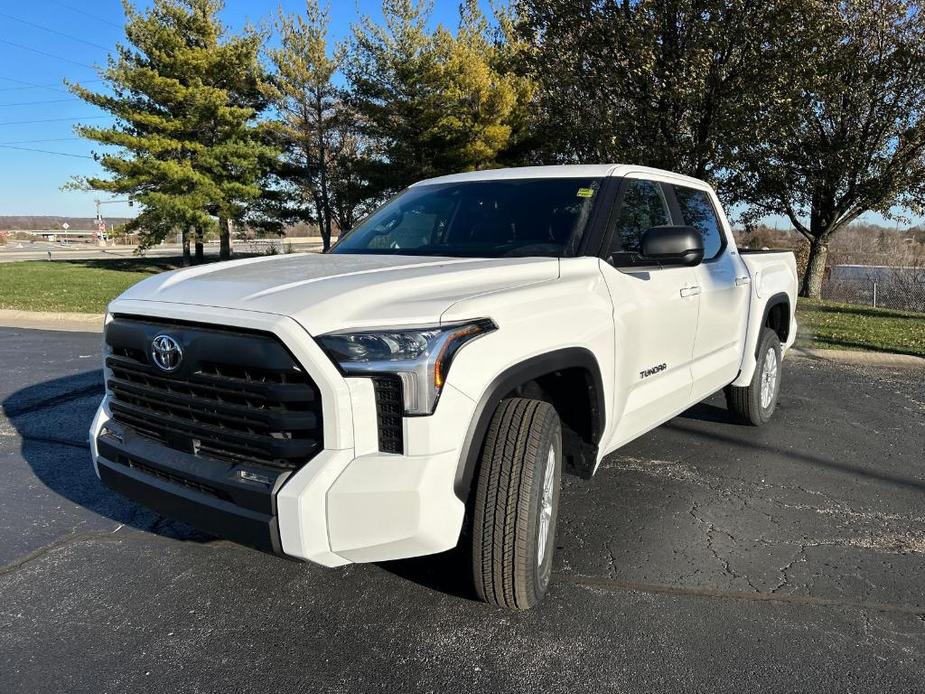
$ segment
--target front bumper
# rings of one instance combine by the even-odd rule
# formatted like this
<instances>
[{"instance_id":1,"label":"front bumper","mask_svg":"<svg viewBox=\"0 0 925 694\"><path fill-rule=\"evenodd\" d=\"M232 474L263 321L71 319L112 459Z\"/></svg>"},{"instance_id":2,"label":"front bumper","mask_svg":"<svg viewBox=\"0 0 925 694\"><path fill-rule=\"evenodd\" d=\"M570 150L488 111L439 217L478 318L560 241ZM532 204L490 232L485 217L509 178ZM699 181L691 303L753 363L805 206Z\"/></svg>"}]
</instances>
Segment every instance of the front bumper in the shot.
<instances>
[{"instance_id":1,"label":"front bumper","mask_svg":"<svg viewBox=\"0 0 925 694\"><path fill-rule=\"evenodd\" d=\"M242 482L239 468L175 451L121 429L110 415L107 396L101 404L90 430L91 452L97 474L108 487L168 517L183 521L208 533L285 556L330 566L417 556L451 549L458 542L465 507L453 490L461 449L476 403L448 384L433 416L403 419L405 454L379 453L373 383L367 378L343 378L302 327L290 318L269 314L152 302L116 301L110 311L270 331L282 340L322 391L325 448L298 470L287 472L259 487L253 480Z\"/></svg>"},{"instance_id":2,"label":"front bumper","mask_svg":"<svg viewBox=\"0 0 925 694\"><path fill-rule=\"evenodd\" d=\"M102 439L98 444L105 453L97 458L97 468L101 481L109 488L161 515L187 523L209 534L221 537L268 552L282 554L277 518L272 514L246 508L208 491L208 487L194 486L181 481L181 476L166 472L153 460L142 459L135 451L129 455Z\"/></svg>"}]
</instances>

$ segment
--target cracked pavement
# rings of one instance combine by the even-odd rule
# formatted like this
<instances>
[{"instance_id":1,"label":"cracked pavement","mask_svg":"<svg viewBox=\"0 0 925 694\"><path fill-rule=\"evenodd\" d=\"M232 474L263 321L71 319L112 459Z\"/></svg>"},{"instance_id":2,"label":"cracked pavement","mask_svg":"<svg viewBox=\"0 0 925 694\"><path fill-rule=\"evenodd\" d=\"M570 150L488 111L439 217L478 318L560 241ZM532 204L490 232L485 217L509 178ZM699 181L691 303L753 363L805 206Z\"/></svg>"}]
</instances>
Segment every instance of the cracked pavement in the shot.
<instances>
[{"instance_id":1,"label":"cracked pavement","mask_svg":"<svg viewBox=\"0 0 925 694\"><path fill-rule=\"evenodd\" d=\"M607 458L592 481L564 478L554 580L546 601L528 613L503 612L471 600L457 553L406 561L328 569L281 560L199 534L123 500L100 486L90 466L85 434L100 394L99 336L0 328L0 489L0 670L7 691L285 691L298 688L312 691L667 692L722 691L924 691L925 673L925 373L787 358L779 409L770 425L758 430L729 423L721 397L713 397Z\"/></svg>"}]
</instances>

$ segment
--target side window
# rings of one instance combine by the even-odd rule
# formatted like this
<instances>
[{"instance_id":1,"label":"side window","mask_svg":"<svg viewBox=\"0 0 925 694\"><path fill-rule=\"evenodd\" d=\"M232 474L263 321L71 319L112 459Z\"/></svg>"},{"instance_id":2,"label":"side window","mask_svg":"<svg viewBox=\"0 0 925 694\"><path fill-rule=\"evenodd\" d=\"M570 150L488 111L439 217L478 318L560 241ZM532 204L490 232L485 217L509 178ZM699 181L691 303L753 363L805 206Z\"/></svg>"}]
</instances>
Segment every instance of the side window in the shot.
<instances>
[{"instance_id":1,"label":"side window","mask_svg":"<svg viewBox=\"0 0 925 694\"><path fill-rule=\"evenodd\" d=\"M671 224L668 207L660 185L652 181L640 180L628 180L626 185L620 210L615 226L610 252L616 266L632 265L638 262L637 256L639 252L642 233L650 227Z\"/></svg>"},{"instance_id":2,"label":"side window","mask_svg":"<svg viewBox=\"0 0 925 694\"><path fill-rule=\"evenodd\" d=\"M675 195L681 211L684 223L699 230L703 237L704 247L704 260L709 260L716 257L723 248L724 239L720 224L710 197L705 191L683 187L675 186Z\"/></svg>"}]
</instances>

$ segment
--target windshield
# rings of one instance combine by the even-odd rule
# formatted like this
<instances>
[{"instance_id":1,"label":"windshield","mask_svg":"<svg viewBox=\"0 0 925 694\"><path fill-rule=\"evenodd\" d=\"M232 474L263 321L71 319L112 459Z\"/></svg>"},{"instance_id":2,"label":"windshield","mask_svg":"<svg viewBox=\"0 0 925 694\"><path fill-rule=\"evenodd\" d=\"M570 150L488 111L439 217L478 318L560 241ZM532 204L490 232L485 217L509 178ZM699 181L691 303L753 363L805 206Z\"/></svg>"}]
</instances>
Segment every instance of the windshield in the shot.
<instances>
[{"instance_id":1,"label":"windshield","mask_svg":"<svg viewBox=\"0 0 925 694\"><path fill-rule=\"evenodd\" d=\"M586 226L600 182L597 178L534 179L487 180L417 186L409 188L385 204L340 240L333 249L332 253L348 253L476 257L537 256L558 257L572 254Z\"/></svg>"}]
</instances>

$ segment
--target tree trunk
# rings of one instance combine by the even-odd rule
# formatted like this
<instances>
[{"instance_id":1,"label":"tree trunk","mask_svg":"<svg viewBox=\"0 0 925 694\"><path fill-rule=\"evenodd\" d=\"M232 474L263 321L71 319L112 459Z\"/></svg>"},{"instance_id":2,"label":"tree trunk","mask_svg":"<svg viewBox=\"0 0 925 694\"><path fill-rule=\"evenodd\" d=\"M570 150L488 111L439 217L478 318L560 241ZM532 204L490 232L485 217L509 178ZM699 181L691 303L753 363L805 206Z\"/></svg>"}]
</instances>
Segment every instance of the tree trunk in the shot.
<instances>
[{"instance_id":1,"label":"tree trunk","mask_svg":"<svg viewBox=\"0 0 925 694\"><path fill-rule=\"evenodd\" d=\"M195 242L195 263L200 264L204 262L204 256L203 235L201 229L197 229L196 237Z\"/></svg>"},{"instance_id":2,"label":"tree trunk","mask_svg":"<svg viewBox=\"0 0 925 694\"><path fill-rule=\"evenodd\" d=\"M182 254L183 260L182 262L183 266L190 266L190 236L188 227L184 227L182 230Z\"/></svg>"},{"instance_id":3,"label":"tree trunk","mask_svg":"<svg viewBox=\"0 0 925 694\"><path fill-rule=\"evenodd\" d=\"M331 201L327 177L328 155L325 134L324 102L321 93L317 91L315 104L316 112L319 184L320 188L319 223L323 245L323 252L327 252L331 245Z\"/></svg>"},{"instance_id":4,"label":"tree trunk","mask_svg":"<svg viewBox=\"0 0 925 694\"><path fill-rule=\"evenodd\" d=\"M321 237L323 245L322 252L327 252L330 247L330 227L325 225L325 211L321 196L319 195L315 195L315 200L316 216L319 233Z\"/></svg>"},{"instance_id":5,"label":"tree trunk","mask_svg":"<svg viewBox=\"0 0 925 694\"><path fill-rule=\"evenodd\" d=\"M225 260L229 259L231 256L230 221L227 217L219 217L220 251L220 259Z\"/></svg>"},{"instance_id":6,"label":"tree trunk","mask_svg":"<svg viewBox=\"0 0 925 694\"><path fill-rule=\"evenodd\" d=\"M325 218L324 222L325 226L325 232L326 246L324 249L325 252L330 249L331 244L332 232L332 222L330 210L326 208L325 214Z\"/></svg>"},{"instance_id":7,"label":"tree trunk","mask_svg":"<svg viewBox=\"0 0 925 694\"><path fill-rule=\"evenodd\" d=\"M319 224L321 232L323 244L323 252L327 252L330 248L331 244L331 220L330 197L327 188L327 183L324 170L322 168L321 177L321 197L319 213Z\"/></svg>"},{"instance_id":8,"label":"tree trunk","mask_svg":"<svg viewBox=\"0 0 925 694\"><path fill-rule=\"evenodd\" d=\"M828 249L828 239L822 240L818 239L811 241L807 266L802 279L800 290L800 296L815 299L821 298L821 290L825 272Z\"/></svg>"}]
</instances>

